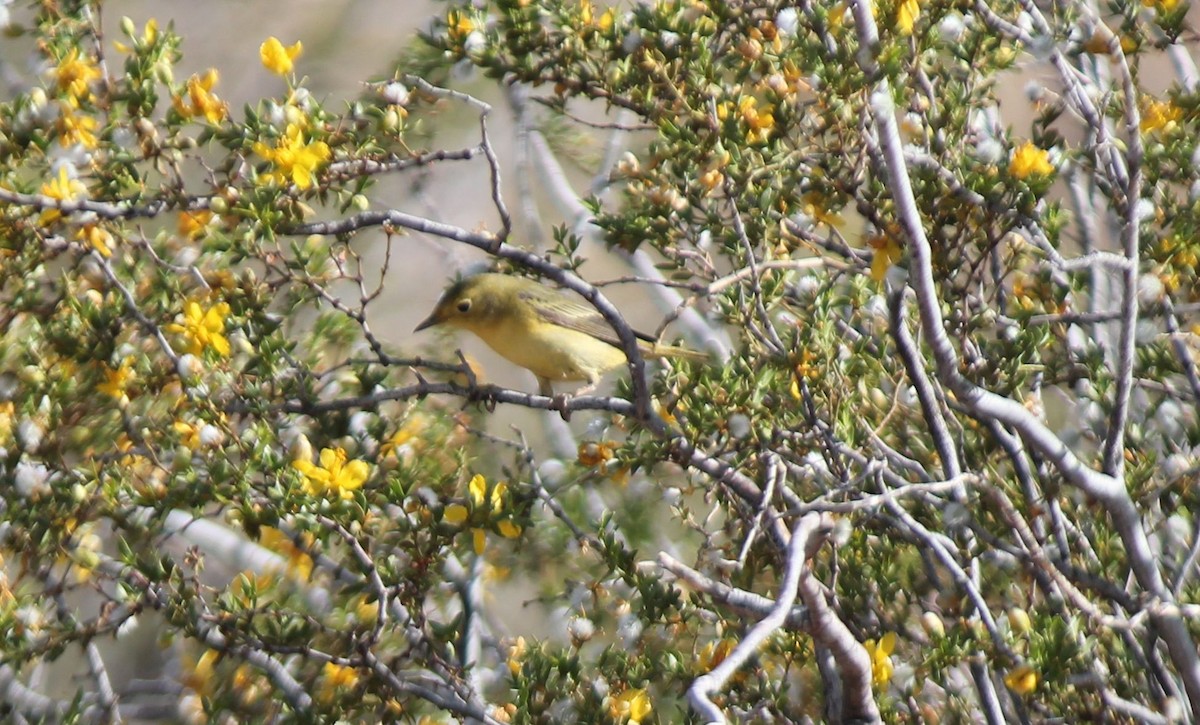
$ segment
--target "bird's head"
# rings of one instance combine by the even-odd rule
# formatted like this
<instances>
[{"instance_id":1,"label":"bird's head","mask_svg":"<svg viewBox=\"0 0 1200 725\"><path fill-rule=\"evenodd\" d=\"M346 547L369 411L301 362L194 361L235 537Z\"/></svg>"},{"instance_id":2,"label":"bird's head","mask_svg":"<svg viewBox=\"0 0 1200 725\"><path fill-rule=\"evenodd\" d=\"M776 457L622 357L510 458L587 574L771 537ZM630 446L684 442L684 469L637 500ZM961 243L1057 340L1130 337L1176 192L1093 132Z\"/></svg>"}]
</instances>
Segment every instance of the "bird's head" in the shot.
<instances>
[{"instance_id":1,"label":"bird's head","mask_svg":"<svg viewBox=\"0 0 1200 725\"><path fill-rule=\"evenodd\" d=\"M503 313L506 297L518 294L506 275L488 273L472 276L454 282L441 296L430 315L415 328L414 333L437 325L446 325L471 331L492 322Z\"/></svg>"}]
</instances>

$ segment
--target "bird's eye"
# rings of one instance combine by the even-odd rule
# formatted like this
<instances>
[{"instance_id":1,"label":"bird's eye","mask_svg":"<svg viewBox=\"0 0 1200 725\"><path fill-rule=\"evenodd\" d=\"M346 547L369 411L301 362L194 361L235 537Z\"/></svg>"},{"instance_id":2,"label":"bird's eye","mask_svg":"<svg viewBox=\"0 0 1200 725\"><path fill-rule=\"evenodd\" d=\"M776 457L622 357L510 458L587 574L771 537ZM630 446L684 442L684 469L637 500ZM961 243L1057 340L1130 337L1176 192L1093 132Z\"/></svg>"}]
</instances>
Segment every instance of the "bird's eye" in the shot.
<instances>
[{"instance_id":1,"label":"bird's eye","mask_svg":"<svg viewBox=\"0 0 1200 725\"><path fill-rule=\"evenodd\" d=\"M471 300L467 299L463 299L457 303L456 308L460 313L465 313L469 311L471 307Z\"/></svg>"}]
</instances>

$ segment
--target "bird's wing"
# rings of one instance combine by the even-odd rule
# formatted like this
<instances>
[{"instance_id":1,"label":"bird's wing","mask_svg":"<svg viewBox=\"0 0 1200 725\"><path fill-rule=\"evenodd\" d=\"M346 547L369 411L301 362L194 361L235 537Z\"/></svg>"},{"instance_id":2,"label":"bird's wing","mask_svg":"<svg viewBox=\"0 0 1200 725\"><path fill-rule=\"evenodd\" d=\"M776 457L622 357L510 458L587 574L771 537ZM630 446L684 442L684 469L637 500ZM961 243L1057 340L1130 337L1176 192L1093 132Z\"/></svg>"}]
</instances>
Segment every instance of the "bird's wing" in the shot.
<instances>
[{"instance_id":1,"label":"bird's wing","mask_svg":"<svg viewBox=\"0 0 1200 725\"><path fill-rule=\"evenodd\" d=\"M555 291L539 290L521 292L521 297L529 302L536 310L539 316L546 322L583 333L616 347L620 347L621 343L616 333L602 315L589 305L566 296ZM654 338L646 334L634 331L635 336L642 340L653 343Z\"/></svg>"}]
</instances>

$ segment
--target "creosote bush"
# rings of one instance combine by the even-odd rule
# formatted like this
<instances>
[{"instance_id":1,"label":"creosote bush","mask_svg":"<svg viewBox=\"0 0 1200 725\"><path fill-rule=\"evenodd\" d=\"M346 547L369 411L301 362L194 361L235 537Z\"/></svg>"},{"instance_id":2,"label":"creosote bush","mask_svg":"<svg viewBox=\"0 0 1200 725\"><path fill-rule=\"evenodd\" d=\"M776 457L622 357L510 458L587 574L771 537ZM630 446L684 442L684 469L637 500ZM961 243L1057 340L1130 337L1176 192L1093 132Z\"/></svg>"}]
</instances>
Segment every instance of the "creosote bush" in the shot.
<instances>
[{"instance_id":1,"label":"creosote bush","mask_svg":"<svg viewBox=\"0 0 1200 725\"><path fill-rule=\"evenodd\" d=\"M1183 1L1042 6L1027 1L849 0L845 2L484 0L450 5L394 67L348 102L319 98L306 87L303 43L266 38L261 72L277 75L277 93L237 109L221 99L221 67L177 78L187 33L153 19L121 19L118 39L101 34L98 3L0 4L8 35L33 61L0 107L0 709L15 721L242 720L558 723L1048 720L1186 721L1200 718L1197 450L1200 215L1200 98ZM380 331L386 297L418 237L443 249L482 249L496 270L538 278L583 296L629 344L630 369L600 393L554 398L494 385L467 356ZM488 220L472 228L375 190L444 170L493 199ZM610 295L620 282L652 297L665 330L711 358L646 364ZM479 133L468 148L444 148L437 134L448 114L474 114ZM537 430L498 424L516 407L536 410ZM601 280L588 258L629 269L620 279ZM576 193L563 164L586 170L592 186Z\"/></svg>"}]
</instances>

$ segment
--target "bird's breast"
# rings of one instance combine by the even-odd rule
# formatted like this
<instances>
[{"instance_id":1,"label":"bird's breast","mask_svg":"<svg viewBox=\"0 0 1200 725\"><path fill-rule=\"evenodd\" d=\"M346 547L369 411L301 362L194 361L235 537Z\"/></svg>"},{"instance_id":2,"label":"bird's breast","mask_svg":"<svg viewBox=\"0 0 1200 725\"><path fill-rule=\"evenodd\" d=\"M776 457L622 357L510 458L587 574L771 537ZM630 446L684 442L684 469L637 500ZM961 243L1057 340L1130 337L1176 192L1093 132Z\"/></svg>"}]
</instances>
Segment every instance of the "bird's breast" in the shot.
<instances>
[{"instance_id":1,"label":"bird's breast","mask_svg":"<svg viewBox=\"0 0 1200 725\"><path fill-rule=\"evenodd\" d=\"M539 377L551 380L574 381L594 381L605 371L624 363L626 359L621 350L584 333L548 323L519 320L509 320L472 331L494 350L509 361L529 370Z\"/></svg>"}]
</instances>

